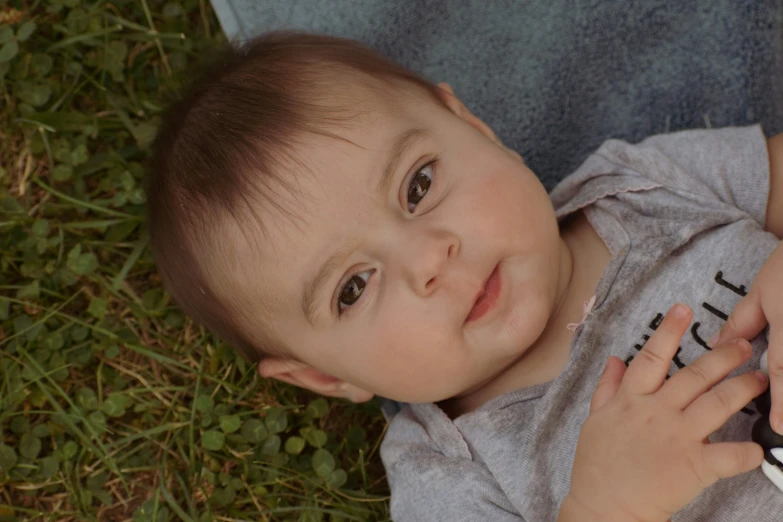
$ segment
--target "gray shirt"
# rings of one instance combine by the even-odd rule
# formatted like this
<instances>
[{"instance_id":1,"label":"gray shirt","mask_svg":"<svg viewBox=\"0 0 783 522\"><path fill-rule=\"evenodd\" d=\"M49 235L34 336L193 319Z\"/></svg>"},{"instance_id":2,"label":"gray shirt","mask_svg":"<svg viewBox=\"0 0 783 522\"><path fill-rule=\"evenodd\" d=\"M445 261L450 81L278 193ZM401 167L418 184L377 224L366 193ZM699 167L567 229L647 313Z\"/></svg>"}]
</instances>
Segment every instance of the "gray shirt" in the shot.
<instances>
[{"instance_id":1,"label":"gray shirt","mask_svg":"<svg viewBox=\"0 0 783 522\"><path fill-rule=\"evenodd\" d=\"M559 220L580 208L610 249L612 257L597 286L595 303L585 322L576 329L569 360L561 374L551 382L511 391L452 421L434 403L407 404L392 419L380 451L392 490L391 509L395 521L554 521L568 489L579 430L588 416L591 397L609 355L615 355L628 362L636 355L674 302L684 302L694 310L694 320L671 366L669 376L708 351L706 342L723 324L739 299L746 293L762 264L780 241L764 229L769 188L769 170L766 140L759 126L754 127L688 131L652 137L636 145L614 140L608 141L550 193ZM783 494L757 469L710 486L672 521L770 522L783 520ZM710 441L747 441L758 412L751 402L710 437ZM762 334L752 341L754 356L733 374L758 368L760 355L768 345Z\"/></svg>"}]
</instances>

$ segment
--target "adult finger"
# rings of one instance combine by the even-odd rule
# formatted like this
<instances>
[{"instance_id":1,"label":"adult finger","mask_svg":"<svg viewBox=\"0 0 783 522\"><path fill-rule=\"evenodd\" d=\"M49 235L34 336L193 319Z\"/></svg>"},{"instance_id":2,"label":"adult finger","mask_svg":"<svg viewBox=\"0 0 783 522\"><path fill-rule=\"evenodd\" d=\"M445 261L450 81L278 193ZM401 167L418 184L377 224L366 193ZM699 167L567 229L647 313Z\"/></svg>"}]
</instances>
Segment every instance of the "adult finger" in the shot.
<instances>
[{"instance_id":1,"label":"adult finger","mask_svg":"<svg viewBox=\"0 0 783 522\"><path fill-rule=\"evenodd\" d=\"M773 318L770 327L769 344L767 354L767 362L771 393L771 406L770 421L772 429L783 436L783 317Z\"/></svg>"},{"instance_id":2,"label":"adult finger","mask_svg":"<svg viewBox=\"0 0 783 522\"><path fill-rule=\"evenodd\" d=\"M753 371L725 380L691 403L684 411L684 419L688 427L689 432L702 438L708 436L720 427L733 415L759 395L767 388L767 377L760 371Z\"/></svg>"},{"instance_id":3,"label":"adult finger","mask_svg":"<svg viewBox=\"0 0 783 522\"><path fill-rule=\"evenodd\" d=\"M630 364L627 370L619 391L636 395L649 394L658 390L662 384L669 370L672 359L676 353L683 336L690 323L692 315L690 308L680 302L670 309L657 329Z\"/></svg>"},{"instance_id":4,"label":"adult finger","mask_svg":"<svg viewBox=\"0 0 783 522\"><path fill-rule=\"evenodd\" d=\"M739 366L750 358L752 354L752 346L743 338L722 343L713 350L704 354L695 361L675 373L663 386L660 391L662 400L681 409L685 408Z\"/></svg>"},{"instance_id":5,"label":"adult finger","mask_svg":"<svg viewBox=\"0 0 783 522\"><path fill-rule=\"evenodd\" d=\"M708 341L708 345L712 347L724 340L739 338L752 339L762 331L768 323L768 319L765 315L761 305L760 291L751 287L749 293L740 300L732 311L723 327Z\"/></svg>"},{"instance_id":6,"label":"adult finger","mask_svg":"<svg viewBox=\"0 0 783 522\"><path fill-rule=\"evenodd\" d=\"M613 398L616 394L626 370L626 367L622 360L615 356L610 356L607 360L605 368L598 383L591 399L590 412L591 413Z\"/></svg>"},{"instance_id":7,"label":"adult finger","mask_svg":"<svg viewBox=\"0 0 783 522\"><path fill-rule=\"evenodd\" d=\"M754 469L760 466L764 458L764 452L761 446L752 442L727 442L704 445L702 452L702 457L709 474L716 479L709 483L713 483L718 479L729 478Z\"/></svg>"}]
</instances>

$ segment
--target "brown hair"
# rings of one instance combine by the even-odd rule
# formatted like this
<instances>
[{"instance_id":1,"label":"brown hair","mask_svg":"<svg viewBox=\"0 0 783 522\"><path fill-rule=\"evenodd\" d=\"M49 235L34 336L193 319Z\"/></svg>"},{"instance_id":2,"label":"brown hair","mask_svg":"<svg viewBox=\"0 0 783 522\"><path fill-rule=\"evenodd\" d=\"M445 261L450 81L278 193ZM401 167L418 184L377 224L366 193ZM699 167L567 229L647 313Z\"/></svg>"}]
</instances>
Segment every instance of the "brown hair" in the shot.
<instances>
[{"instance_id":1,"label":"brown hair","mask_svg":"<svg viewBox=\"0 0 783 522\"><path fill-rule=\"evenodd\" d=\"M280 188L291 188L293 180L284 176L287 167L296 162L293 147L304 134L315 133L343 139L324 130L325 125L347 123L346 108L316 103L327 94L338 94L348 75L351 81L400 93L405 86L416 85L437 100L435 85L356 41L300 32L285 31L265 34L237 48L225 48L166 114L154 147L146 184L152 252L165 286L183 311L239 351L250 363L272 354L285 354L284 348L267 332L251 335L243 332L242 323L259 323L258 318L248 314L248 306L219 283L216 276L229 265L239 265L221 242L220 224L230 217L244 230L243 221L254 218L264 231L256 210L258 202L285 212L279 200Z\"/></svg>"}]
</instances>

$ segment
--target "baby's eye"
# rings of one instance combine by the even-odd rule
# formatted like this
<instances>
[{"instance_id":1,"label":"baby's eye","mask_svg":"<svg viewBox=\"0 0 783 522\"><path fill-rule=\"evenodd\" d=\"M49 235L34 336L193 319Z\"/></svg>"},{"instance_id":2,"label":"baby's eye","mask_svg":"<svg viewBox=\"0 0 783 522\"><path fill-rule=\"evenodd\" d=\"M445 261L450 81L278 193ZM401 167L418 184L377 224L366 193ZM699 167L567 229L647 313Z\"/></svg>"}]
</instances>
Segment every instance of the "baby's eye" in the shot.
<instances>
[{"instance_id":1,"label":"baby's eye","mask_svg":"<svg viewBox=\"0 0 783 522\"><path fill-rule=\"evenodd\" d=\"M407 193L408 205L409 212L414 212L416 205L423 199L430 187L432 182L433 168L434 161L422 167L418 172L415 173L410 182Z\"/></svg>"},{"instance_id":2,"label":"baby's eye","mask_svg":"<svg viewBox=\"0 0 783 522\"><path fill-rule=\"evenodd\" d=\"M338 309L338 314L342 314L343 311L357 302L362 294L370 275L375 270L367 270L353 275L342 287L338 295L338 301L337 305Z\"/></svg>"}]
</instances>

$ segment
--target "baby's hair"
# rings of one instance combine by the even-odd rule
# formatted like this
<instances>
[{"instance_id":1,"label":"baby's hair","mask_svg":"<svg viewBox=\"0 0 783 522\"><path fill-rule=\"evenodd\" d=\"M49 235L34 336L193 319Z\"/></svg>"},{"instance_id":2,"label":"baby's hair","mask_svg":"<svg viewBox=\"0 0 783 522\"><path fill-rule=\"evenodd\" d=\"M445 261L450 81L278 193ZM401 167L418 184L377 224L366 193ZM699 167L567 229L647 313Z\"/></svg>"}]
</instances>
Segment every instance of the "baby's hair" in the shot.
<instances>
[{"instance_id":1,"label":"baby's hair","mask_svg":"<svg viewBox=\"0 0 783 522\"><path fill-rule=\"evenodd\" d=\"M236 270L237 260L224 237L227 220L232 219L247 236L244 221L254 221L263 229L257 209L259 204L287 214L281 203L281 188L291 189L295 182L292 166L301 164L294 156L294 148L307 133L341 138L327 131L327 127L350 123L351 100L346 91L353 85L362 85L391 96L408 87L414 86L437 101L437 86L356 41L301 32L282 31L267 33L237 48L226 47L165 115L153 148L146 184L151 246L163 283L183 311L240 352L251 363L272 355L287 355L287 350L267 332L247 332L249 323L263 330L263 305L249 311L251 300L241 298L220 279L221 270ZM345 100L345 106L336 107L335 100ZM259 274L264 268L252 267Z\"/></svg>"}]
</instances>

